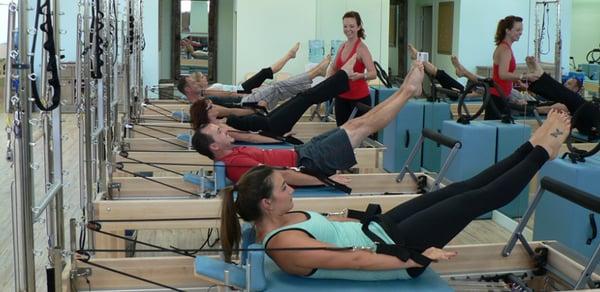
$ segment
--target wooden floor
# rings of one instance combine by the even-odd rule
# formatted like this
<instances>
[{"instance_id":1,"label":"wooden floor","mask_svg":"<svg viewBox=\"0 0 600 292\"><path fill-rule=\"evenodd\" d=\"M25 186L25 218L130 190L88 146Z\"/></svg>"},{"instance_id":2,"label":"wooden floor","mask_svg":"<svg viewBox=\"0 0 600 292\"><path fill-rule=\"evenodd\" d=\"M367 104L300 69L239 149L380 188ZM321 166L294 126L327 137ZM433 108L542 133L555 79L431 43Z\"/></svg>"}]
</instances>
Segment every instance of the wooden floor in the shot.
<instances>
[{"instance_id":1,"label":"wooden floor","mask_svg":"<svg viewBox=\"0 0 600 292\"><path fill-rule=\"evenodd\" d=\"M0 168L3 174L0 178L0 221L2 229L0 236L0 291L14 291L11 202L10 187L14 177L14 171L4 158L6 151L6 135L0 135ZM64 201L66 205L65 216L65 224L69 218L82 216L79 207L78 129L74 115L64 115L63 122L63 162L65 173L65 188ZM465 244L506 242L510 234L505 230L489 220L480 220L472 223L450 243L453 244ZM138 239L148 241L165 246L173 245L182 248L198 248L204 240L205 233L198 231L180 231L146 231L140 234ZM46 291L46 284L44 268L47 262L45 223L41 222L35 224L36 276L37 291ZM41 178L36 180L36 195L38 203L43 194L41 190L43 183L43 158L41 154L42 144L40 138L40 129L34 127L34 138L37 137L36 143L34 147L34 166L40 166L34 172L36 177ZM1 112L0 120L5 121L7 115ZM66 237L68 239L68 229L65 225ZM38 118L37 114L33 117Z\"/></svg>"}]
</instances>

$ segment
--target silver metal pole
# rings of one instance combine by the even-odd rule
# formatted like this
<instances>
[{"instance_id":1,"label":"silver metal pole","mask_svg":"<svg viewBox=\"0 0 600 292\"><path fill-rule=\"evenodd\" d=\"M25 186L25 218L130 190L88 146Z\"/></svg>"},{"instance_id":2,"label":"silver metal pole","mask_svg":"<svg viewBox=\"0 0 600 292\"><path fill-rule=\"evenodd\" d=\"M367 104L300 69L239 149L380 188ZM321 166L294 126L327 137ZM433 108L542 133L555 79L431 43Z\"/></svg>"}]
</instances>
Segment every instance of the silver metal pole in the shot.
<instances>
[{"instance_id":1,"label":"silver metal pole","mask_svg":"<svg viewBox=\"0 0 600 292\"><path fill-rule=\"evenodd\" d=\"M62 191L63 185L61 184L53 184L55 185L51 185L42 202L39 206L36 206L32 208L34 221L37 221L49 205L55 199L56 195ZM54 240L53 238L49 238L54 245Z\"/></svg>"},{"instance_id":2,"label":"silver metal pole","mask_svg":"<svg viewBox=\"0 0 600 292\"><path fill-rule=\"evenodd\" d=\"M84 116L84 128L85 160L86 202L85 215L86 213L86 221L90 221L93 220L93 211L94 187L92 167L92 115L91 110L90 67L90 54L85 54L83 63L84 73ZM89 36L90 22L90 0L84 0L83 34L84 38L84 47L87 48L90 46ZM94 234L91 230L87 231L88 245L92 250L94 247Z\"/></svg>"},{"instance_id":3,"label":"silver metal pole","mask_svg":"<svg viewBox=\"0 0 600 292\"><path fill-rule=\"evenodd\" d=\"M14 167L15 175L15 190L13 198L13 233L15 287L15 291L35 291L35 272L33 234L33 218L31 210L33 198L32 172L30 167L31 161L31 150L30 146L31 136L29 125L29 120L31 108L29 99L30 91L30 85L27 72L23 68L23 64L28 64L28 36L26 32L28 27L28 0L20 0L19 5L19 63L21 67L19 74L20 87L19 98L15 105L13 130L15 134L15 141L14 145L15 161Z\"/></svg>"},{"instance_id":4,"label":"silver metal pole","mask_svg":"<svg viewBox=\"0 0 600 292\"><path fill-rule=\"evenodd\" d=\"M84 143L85 138L84 123L84 115L82 115L83 107L83 99L81 90L83 82L82 55L82 42L81 42L83 31L83 17L80 12L77 17L76 49L76 60L75 73L76 77L75 82L76 92L75 90L76 100L76 109L78 121L79 135L79 169L80 191L80 209L85 210L86 194L85 151L85 147Z\"/></svg>"},{"instance_id":5,"label":"silver metal pole","mask_svg":"<svg viewBox=\"0 0 600 292\"><path fill-rule=\"evenodd\" d=\"M5 112L11 112L11 89L13 78L13 74L12 69L13 62L16 62L18 57L18 52L13 50L14 46L14 42L13 38L15 30L15 21L17 10L17 5L15 2L11 2L8 6L9 10L7 28L7 38L6 59L5 82L4 86Z\"/></svg>"},{"instance_id":6,"label":"silver metal pole","mask_svg":"<svg viewBox=\"0 0 600 292\"><path fill-rule=\"evenodd\" d=\"M562 46L561 23L561 9L560 0L556 0L557 9L556 30L555 54L555 79L560 81L562 77L561 72L561 67L562 57L561 59L562 51Z\"/></svg>"}]
</instances>

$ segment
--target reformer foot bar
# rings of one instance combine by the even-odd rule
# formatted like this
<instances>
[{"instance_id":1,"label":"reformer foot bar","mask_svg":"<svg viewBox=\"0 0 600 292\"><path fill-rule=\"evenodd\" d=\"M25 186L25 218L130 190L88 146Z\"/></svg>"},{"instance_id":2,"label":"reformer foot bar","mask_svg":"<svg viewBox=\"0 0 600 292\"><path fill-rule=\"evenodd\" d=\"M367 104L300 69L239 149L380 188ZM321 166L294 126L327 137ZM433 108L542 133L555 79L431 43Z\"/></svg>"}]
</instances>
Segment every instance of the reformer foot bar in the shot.
<instances>
[{"instance_id":1,"label":"reformer foot bar","mask_svg":"<svg viewBox=\"0 0 600 292\"><path fill-rule=\"evenodd\" d=\"M526 242L521 234L542 193L549 191L595 212L600 212L600 198L551 179L543 178L540 190L529 209L526 216L506 245L498 244L461 245L445 247L448 250L458 251L459 256L451 260L432 264L431 271L416 279L398 282L392 281L396 285L390 286L380 282L364 282L337 280L316 280L287 275L278 270L274 265L264 258L264 252L259 249L248 253L251 260L243 265L225 264L215 256L199 256L195 259L187 257L171 257L107 259L93 258L88 262L110 267L115 270L129 273L186 291L197 291L216 285L224 289L233 288L246 291L268 291L285 286L286 291L338 291L380 290L399 291L450 291L454 290L497 291L526 291L539 290L554 291L597 287L600 282L600 276L593 272L600 258L599 247L585 266L570 257L569 253L553 242ZM154 285L116 274L85 263L75 262L75 269L89 268L91 272L86 278L73 276L72 283L74 289L156 289ZM349 208L359 207L348 198L328 198L333 201L325 206L302 200L296 207L300 209L312 209L318 212L331 207L330 211L343 206ZM139 225L142 223L102 222L103 230L111 230L110 224ZM392 207L390 202L378 201L384 209ZM213 206L204 206L203 210L216 213ZM178 221L170 223L180 228ZM146 212L157 211L158 206ZM413 196L404 196L410 200ZM396 201L392 204L397 204L402 201Z\"/></svg>"}]
</instances>

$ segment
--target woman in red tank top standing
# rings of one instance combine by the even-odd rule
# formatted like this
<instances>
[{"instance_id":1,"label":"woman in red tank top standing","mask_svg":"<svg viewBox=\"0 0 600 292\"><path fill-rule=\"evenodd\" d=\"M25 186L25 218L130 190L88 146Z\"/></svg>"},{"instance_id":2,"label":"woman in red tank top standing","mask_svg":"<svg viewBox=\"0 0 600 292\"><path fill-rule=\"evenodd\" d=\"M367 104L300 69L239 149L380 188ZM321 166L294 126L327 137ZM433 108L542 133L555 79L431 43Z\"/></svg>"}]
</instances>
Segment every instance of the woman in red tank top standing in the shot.
<instances>
[{"instance_id":1,"label":"woman in red tank top standing","mask_svg":"<svg viewBox=\"0 0 600 292\"><path fill-rule=\"evenodd\" d=\"M340 46L333 64L329 68L327 76L331 76L337 71L356 53L357 59L354 69L354 74L349 75L349 90L339 95L335 102L335 110L336 122L338 126L344 124L348 119L354 107L354 103L358 102L371 106L371 98L367 81L376 78L376 72L372 57L367 46L360 40L365 38L365 34L359 13L354 11L349 11L343 15L343 30L348 40Z\"/></svg>"},{"instance_id":2,"label":"woman in red tank top standing","mask_svg":"<svg viewBox=\"0 0 600 292\"><path fill-rule=\"evenodd\" d=\"M498 24L495 36L495 42L497 46L493 54L493 79L502 92L498 92L494 87L490 89L492 101L498 110L500 114L509 114L508 99L514 82L519 82L525 79L535 79L535 76L528 74L521 74L515 73L516 63L512 49L512 44L520 39L523 31L523 18L511 15L500 20ZM491 102L485 110L485 120L491 120L500 119L501 117L491 109Z\"/></svg>"}]
</instances>

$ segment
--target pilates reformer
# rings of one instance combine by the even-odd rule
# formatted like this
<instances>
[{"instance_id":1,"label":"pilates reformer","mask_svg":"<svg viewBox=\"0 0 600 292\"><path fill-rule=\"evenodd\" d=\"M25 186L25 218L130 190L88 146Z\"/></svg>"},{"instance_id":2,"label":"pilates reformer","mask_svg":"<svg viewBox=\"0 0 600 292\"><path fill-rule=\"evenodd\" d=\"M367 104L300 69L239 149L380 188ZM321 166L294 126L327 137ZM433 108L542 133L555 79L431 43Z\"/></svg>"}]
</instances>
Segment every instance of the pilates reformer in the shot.
<instances>
[{"instance_id":1,"label":"pilates reformer","mask_svg":"<svg viewBox=\"0 0 600 292\"><path fill-rule=\"evenodd\" d=\"M379 281L317 280L288 275L279 270L264 254L264 248L260 245L252 245L251 232L244 232L244 244L241 249L240 264L226 264L216 256L202 255L192 258L187 250L162 248L163 251L179 254L184 256L170 257L109 259L80 257L71 268L80 271L87 268L90 272L85 278L74 275L71 283L75 288L112 289L151 289L157 285L177 291L189 291L216 286L226 290L234 289L248 291L294 291L298 289L320 291L361 291L377 289L387 291L451 291L455 290L516 291L530 291L537 290L554 291L599 287L600 277L594 270L600 258L600 246L588 261L582 261L555 242L528 242L522 233L528 219L535 209L541 196L547 192L560 196L583 207L596 212L600 212L600 198L549 178L542 178L541 186L524 219L513 233L507 244L460 245L445 247L459 252L459 256L452 260L433 264L422 277L404 281ZM347 199L329 198L327 204L307 204L300 202L296 209L311 209L320 212L328 208L335 210L341 206L352 208L358 206ZM91 228L109 232L114 225L140 226L149 224L158 225L152 222L112 222L99 220ZM203 207L206 221L219 221L214 208ZM391 202L376 201L385 209L393 207ZM95 251L97 255L115 250L100 250ZM207 252L217 252L221 249L208 248ZM150 244L155 252L160 247ZM77 249L72 237L73 252ZM181 221L170 223L179 227ZM339 247L358 249L362 247ZM198 218L198 226L203 221ZM132 278L124 273L138 277Z\"/></svg>"}]
</instances>

